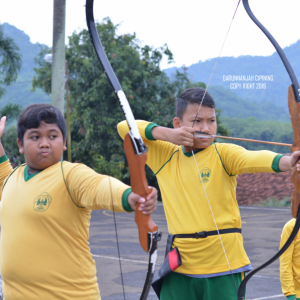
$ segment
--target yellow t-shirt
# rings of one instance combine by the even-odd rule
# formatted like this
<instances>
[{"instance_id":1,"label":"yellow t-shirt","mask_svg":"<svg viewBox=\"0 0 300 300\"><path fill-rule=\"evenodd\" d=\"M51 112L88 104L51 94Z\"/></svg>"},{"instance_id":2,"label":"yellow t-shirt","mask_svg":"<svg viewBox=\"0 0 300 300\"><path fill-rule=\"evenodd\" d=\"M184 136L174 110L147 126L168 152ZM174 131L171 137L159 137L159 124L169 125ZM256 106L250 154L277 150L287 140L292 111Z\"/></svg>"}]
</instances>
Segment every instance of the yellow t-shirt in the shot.
<instances>
[{"instance_id":1,"label":"yellow t-shirt","mask_svg":"<svg viewBox=\"0 0 300 300\"><path fill-rule=\"evenodd\" d=\"M205 193L206 192L219 229L241 228L241 219L236 197L236 178L239 173L274 172L272 164L277 154L269 151L248 151L243 148L233 144L215 143L204 149L195 153L195 157L204 182L205 192L200 181L197 168L192 154L184 152L183 147L167 142L154 140L151 131L156 124L143 121L137 121L139 131L148 148L147 164L156 175L161 192L169 233L174 234L186 234L204 231L215 231L216 227L208 203ZM173 245L178 247L182 258L182 265L175 272L194 275L203 274L212 274L230 271L220 241L219 236L215 235L202 239L175 239ZM250 263L243 246L243 239L240 233L221 234L230 265L232 270L246 266ZM128 131L128 124L124 121L118 124L119 135L123 138Z\"/></svg>"},{"instance_id":2,"label":"yellow t-shirt","mask_svg":"<svg viewBox=\"0 0 300 300\"><path fill-rule=\"evenodd\" d=\"M0 248L1 256L1 273L3 280L3 291L5 300L66 299L99 300L100 296L97 281L95 263L89 248L89 228L92 209L113 209L112 202L116 211L125 211L122 204L122 198L126 208L127 198L130 191L129 187L116 179L101 175L84 165L66 162L59 162L38 173L29 176L27 166L23 165L13 171L8 160L0 164L0 186L2 191L0 207L1 241Z\"/></svg>"},{"instance_id":3,"label":"yellow t-shirt","mask_svg":"<svg viewBox=\"0 0 300 300\"><path fill-rule=\"evenodd\" d=\"M292 243L289 247L280 257L280 277L282 288L283 294L287 297L296 295L297 298L300 298L300 230ZM291 219L290 221L286 223L283 229L281 237L280 248L284 245L291 233L295 225L295 219Z\"/></svg>"}]
</instances>

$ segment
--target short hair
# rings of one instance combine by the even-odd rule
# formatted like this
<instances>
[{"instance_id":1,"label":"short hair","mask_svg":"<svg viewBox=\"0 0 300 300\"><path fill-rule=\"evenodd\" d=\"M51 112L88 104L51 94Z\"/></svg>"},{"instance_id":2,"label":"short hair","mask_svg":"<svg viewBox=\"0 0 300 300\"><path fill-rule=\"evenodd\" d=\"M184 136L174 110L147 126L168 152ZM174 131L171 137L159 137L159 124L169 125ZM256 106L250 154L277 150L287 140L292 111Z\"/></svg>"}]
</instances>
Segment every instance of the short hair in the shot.
<instances>
[{"instance_id":1,"label":"short hair","mask_svg":"<svg viewBox=\"0 0 300 300\"><path fill-rule=\"evenodd\" d=\"M21 113L18 118L17 127L17 131L18 139L23 143L24 134L27 129L35 128L39 127L42 121L49 124L57 124L61 131L64 139L66 138L66 134L67 132L65 120L62 114L59 109L49 104L33 104L24 109Z\"/></svg>"},{"instance_id":2,"label":"short hair","mask_svg":"<svg viewBox=\"0 0 300 300\"><path fill-rule=\"evenodd\" d=\"M209 107L211 108L215 108L215 103L211 95L207 92L205 93L205 90L201 88L190 88L186 90L182 92L182 93L177 100L176 105L176 116L180 119L182 120L182 118L186 110L188 105L196 103L196 104L200 104L203 98L202 107L203 106ZM205 96L203 100L204 92Z\"/></svg>"}]
</instances>

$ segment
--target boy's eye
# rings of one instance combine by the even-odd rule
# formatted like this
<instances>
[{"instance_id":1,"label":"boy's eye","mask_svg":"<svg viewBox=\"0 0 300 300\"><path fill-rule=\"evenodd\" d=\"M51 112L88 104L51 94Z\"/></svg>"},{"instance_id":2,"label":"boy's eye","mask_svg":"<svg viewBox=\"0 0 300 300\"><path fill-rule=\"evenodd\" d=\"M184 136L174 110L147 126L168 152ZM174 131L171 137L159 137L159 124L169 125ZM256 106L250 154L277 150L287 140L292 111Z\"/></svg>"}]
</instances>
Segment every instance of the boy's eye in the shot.
<instances>
[{"instance_id":1,"label":"boy's eye","mask_svg":"<svg viewBox=\"0 0 300 300\"><path fill-rule=\"evenodd\" d=\"M31 138L32 140L36 140L40 137L38 136L32 136Z\"/></svg>"},{"instance_id":2,"label":"boy's eye","mask_svg":"<svg viewBox=\"0 0 300 300\"><path fill-rule=\"evenodd\" d=\"M51 134L50 139L53 139L57 137L56 135L52 135Z\"/></svg>"}]
</instances>

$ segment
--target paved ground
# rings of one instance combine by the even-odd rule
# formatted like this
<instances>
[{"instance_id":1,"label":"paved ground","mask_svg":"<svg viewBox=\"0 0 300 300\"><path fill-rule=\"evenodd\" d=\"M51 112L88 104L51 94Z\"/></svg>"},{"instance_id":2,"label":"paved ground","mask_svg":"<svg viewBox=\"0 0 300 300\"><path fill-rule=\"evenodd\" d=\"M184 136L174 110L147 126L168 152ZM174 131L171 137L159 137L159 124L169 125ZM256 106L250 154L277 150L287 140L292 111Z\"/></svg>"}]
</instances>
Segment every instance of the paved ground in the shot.
<instances>
[{"instance_id":1,"label":"paved ground","mask_svg":"<svg viewBox=\"0 0 300 300\"><path fill-rule=\"evenodd\" d=\"M114 221L112 212L108 211L94 211L92 215L90 237L90 245L97 267L97 274L102 300L118 300L124 299L123 295L118 254ZM245 248L253 267L255 268L265 262L275 254L278 250L281 232L284 225L291 218L290 209L265 208L259 207L240 207L242 217L244 242ZM139 244L137 228L135 224L133 214L119 213L116 216L118 237L121 256L121 262L126 300L138 300L143 286L146 274L148 254L144 253ZM277 261L250 280L247 289L246 299L253 300L272 299L281 300L286 299L282 294L279 277L279 261ZM158 255L158 264L161 264L163 260L167 234L167 227L162 205L159 205L157 211L152 217L163 233L163 237L159 244ZM152 290L147 298L150 300L158 299Z\"/></svg>"}]
</instances>

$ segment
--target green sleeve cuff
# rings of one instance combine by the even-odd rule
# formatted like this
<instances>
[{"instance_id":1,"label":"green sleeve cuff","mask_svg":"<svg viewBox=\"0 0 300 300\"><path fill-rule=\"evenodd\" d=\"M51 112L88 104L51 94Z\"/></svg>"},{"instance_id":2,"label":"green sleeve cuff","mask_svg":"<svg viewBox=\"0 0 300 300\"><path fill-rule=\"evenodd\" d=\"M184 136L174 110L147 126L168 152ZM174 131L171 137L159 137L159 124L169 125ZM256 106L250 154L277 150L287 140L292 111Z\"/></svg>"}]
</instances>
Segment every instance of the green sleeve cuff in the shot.
<instances>
[{"instance_id":1,"label":"green sleeve cuff","mask_svg":"<svg viewBox=\"0 0 300 300\"><path fill-rule=\"evenodd\" d=\"M8 158L6 154L5 154L1 157L0 158L0 164L1 164L8 160Z\"/></svg>"},{"instance_id":2,"label":"green sleeve cuff","mask_svg":"<svg viewBox=\"0 0 300 300\"><path fill-rule=\"evenodd\" d=\"M287 298L288 300L292 300L297 299L296 296L297 295L289 295L291 296L287 296Z\"/></svg>"},{"instance_id":3,"label":"green sleeve cuff","mask_svg":"<svg viewBox=\"0 0 300 300\"><path fill-rule=\"evenodd\" d=\"M154 127L158 127L160 126L154 123L151 123L146 127L145 131L145 135L148 140L151 140L155 141L155 140L152 134L152 130Z\"/></svg>"},{"instance_id":4,"label":"green sleeve cuff","mask_svg":"<svg viewBox=\"0 0 300 300\"><path fill-rule=\"evenodd\" d=\"M281 154L277 155L273 160L272 167L273 171L277 173L281 173L282 172L279 168L279 161L283 155Z\"/></svg>"},{"instance_id":5,"label":"green sleeve cuff","mask_svg":"<svg viewBox=\"0 0 300 300\"><path fill-rule=\"evenodd\" d=\"M129 194L133 191L131 190L133 189L129 188L127 189L126 189L122 196L122 205L125 211L129 212L133 212L133 211L130 206L128 202L128 198Z\"/></svg>"}]
</instances>

